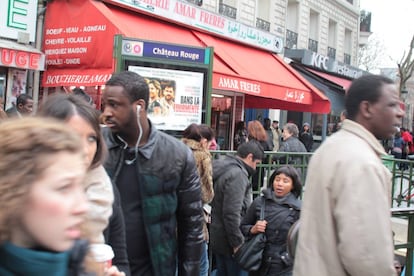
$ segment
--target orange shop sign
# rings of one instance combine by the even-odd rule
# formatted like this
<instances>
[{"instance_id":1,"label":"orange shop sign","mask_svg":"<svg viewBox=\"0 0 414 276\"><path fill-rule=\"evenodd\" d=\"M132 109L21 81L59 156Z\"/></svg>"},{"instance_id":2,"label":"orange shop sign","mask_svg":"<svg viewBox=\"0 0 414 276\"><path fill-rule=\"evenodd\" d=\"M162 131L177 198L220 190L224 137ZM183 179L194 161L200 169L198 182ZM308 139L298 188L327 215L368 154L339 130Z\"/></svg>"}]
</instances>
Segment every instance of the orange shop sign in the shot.
<instances>
[{"instance_id":1,"label":"orange shop sign","mask_svg":"<svg viewBox=\"0 0 414 276\"><path fill-rule=\"evenodd\" d=\"M4 48L0 48L0 66L11 67L34 70L44 70L45 58L43 54L39 53L24 51L14 49Z\"/></svg>"}]
</instances>

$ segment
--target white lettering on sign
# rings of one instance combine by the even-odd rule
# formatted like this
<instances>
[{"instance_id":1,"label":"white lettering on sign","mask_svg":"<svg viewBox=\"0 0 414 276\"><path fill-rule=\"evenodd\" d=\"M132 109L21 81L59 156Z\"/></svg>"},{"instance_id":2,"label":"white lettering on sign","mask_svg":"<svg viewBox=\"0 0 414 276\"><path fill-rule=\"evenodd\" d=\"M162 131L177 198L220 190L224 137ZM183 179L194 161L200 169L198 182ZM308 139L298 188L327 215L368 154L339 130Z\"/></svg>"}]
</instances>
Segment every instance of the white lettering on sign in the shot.
<instances>
[{"instance_id":1,"label":"white lettering on sign","mask_svg":"<svg viewBox=\"0 0 414 276\"><path fill-rule=\"evenodd\" d=\"M284 100L292 102L302 103L305 97L305 93L303 92L298 91L294 90L286 90L286 94L285 95Z\"/></svg>"},{"instance_id":2,"label":"white lettering on sign","mask_svg":"<svg viewBox=\"0 0 414 276\"><path fill-rule=\"evenodd\" d=\"M274 35L269 32L238 22L232 19L196 6L187 4L186 1L178 0L105 0L105 2L112 2L117 5L128 6L131 10L154 15L165 19L168 21L181 24L223 37L235 40L263 49L269 50L277 53L281 53L283 49L283 37Z\"/></svg>"},{"instance_id":3,"label":"white lettering on sign","mask_svg":"<svg viewBox=\"0 0 414 276\"><path fill-rule=\"evenodd\" d=\"M232 89L236 91L243 92L258 94L260 94L261 88L260 84L256 83L248 82L249 81L235 79L227 78L220 77L219 82L219 87L222 88Z\"/></svg>"},{"instance_id":4,"label":"white lettering on sign","mask_svg":"<svg viewBox=\"0 0 414 276\"><path fill-rule=\"evenodd\" d=\"M239 84L237 80L235 79L224 78L220 77L219 83L219 87L225 88L229 88L237 90L239 90Z\"/></svg>"},{"instance_id":5,"label":"white lettering on sign","mask_svg":"<svg viewBox=\"0 0 414 276\"><path fill-rule=\"evenodd\" d=\"M329 58L320 54L313 52L312 55L311 61L311 65L321 69L328 70L327 62L329 59Z\"/></svg>"},{"instance_id":6,"label":"white lettering on sign","mask_svg":"<svg viewBox=\"0 0 414 276\"><path fill-rule=\"evenodd\" d=\"M111 74L95 74L93 75L58 75L48 76L47 75L45 84L54 86L53 85L57 84L61 85L66 84L104 84L111 76Z\"/></svg>"}]
</instances>

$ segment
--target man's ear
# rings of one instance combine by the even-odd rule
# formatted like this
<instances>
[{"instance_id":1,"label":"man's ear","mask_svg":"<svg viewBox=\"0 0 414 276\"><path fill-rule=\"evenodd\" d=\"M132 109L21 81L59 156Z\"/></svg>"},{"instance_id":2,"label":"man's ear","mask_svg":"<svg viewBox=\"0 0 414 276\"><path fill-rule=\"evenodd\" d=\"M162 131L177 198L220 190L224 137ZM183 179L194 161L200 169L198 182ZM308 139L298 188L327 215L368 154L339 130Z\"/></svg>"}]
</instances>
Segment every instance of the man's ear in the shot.
<instances>
[{"instance_id":1,"label":"man's ear","mask_svg":"<svg viewBox=\"0 0 414 276\"><path fill-rule=\"evenodd\" d=\"M366 119L371 119L374 114L373 113L373 109L371 103L368 101L362 101L359 105L359 112L362 117Z\"/></svg>"},{"instance_id":2,"label":"man's ear","mask_svg":"<svg viewBox=\"0 0 414 276\"><path fill-rule=\"evenodd\" d=\"M25 106L21 103L19 103L17 106L18 109L21 109Z\"/></svg>"},{"instance_id":3,"label":"man's ear","mask_svg":"<svg viewBox=\"0 0 414 276\"><path fill-rule=\"evenodd\" d=\"M247 159L251 159L252 162L253 160L253 155L254 154L250 153L246 156Z\"/></svg>"}]
</instances>

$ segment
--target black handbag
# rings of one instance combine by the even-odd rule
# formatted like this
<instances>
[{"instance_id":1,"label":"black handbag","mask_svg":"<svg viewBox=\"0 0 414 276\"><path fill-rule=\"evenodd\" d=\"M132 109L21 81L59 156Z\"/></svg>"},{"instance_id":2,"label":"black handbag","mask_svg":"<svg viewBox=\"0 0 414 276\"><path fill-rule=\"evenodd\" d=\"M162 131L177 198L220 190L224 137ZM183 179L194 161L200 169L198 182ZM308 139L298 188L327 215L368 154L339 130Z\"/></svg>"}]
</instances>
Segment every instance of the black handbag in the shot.
<instances>
[{"instance_id":1,"label":"black handbag","mask_svg":"<svg viewBox=\"0 0 414 276\"><path fill-rule=\"evenodd\" d=\"M255 271L259 269L261 265L263 253L267 240L265 233L258 233L248 240L246 240L233 256L233 257L240 266L242 268L247 271ZM262 196L263 203L261 207L260 214L260 220L264 219L265 202L265 198Z\"/></svg>"}]
</instances>

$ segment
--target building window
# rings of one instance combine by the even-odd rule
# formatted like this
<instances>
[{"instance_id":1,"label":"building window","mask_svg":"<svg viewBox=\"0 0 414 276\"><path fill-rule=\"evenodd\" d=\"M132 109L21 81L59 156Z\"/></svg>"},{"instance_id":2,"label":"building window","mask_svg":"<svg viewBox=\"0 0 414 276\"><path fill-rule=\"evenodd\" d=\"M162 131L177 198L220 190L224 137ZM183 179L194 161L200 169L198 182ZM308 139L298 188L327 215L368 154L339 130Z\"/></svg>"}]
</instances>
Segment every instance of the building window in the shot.
<instances>
[{"instance_id":1,"label":"building window","mask_svg":"<svg viewBox=\"0 0 414 276\"><path fill-rule=\"evenodd\" d=\"M310 38L309 37L308 45L308 49L314 52L318 52L318 41L314 40Z\"/></svg>"},{"instance_id":2,"label":"building window","mask_svg":"<svg viewBox=\"0 0 414 276\"><path fill-rule=\"evenodd\" d=\"M351 4L353 4L353 0L345 0Z\"/></svg>"},{"instance_id":3,"label":"building window","mask_svg":"<svg viewBox=\"0 0 414 276\"><path fill-rule=\"evenodd\" d=\"M317 52L318 50L319 27L319 13L318 13L315 11L311 10L310 12L309 27L309 36L308 49L312 51Z\"/></svg>"},{"instance_id":4,"label":"building window","mask_svg":"<svg viewBox=\"0 0 414 276\"><path fill-rule=\"evenodd\" d=\"M333 21L334 20L329 20L328 31L328 51L327 53L328 57L335 58L336 54L337 36L337 22Z\"/></svg>"},{"instance_id":5,"label":"building window","mask_svg":"<svg viewBox=\"0 0 414 276\"><path fill-rule=\"evenodd\" d=\"M291 49L297 49L298 35L297 33L292 31L288 29L286 31L286 43L285 47Z\"/></svg>"},{"instance_id":6,"label":"building window","mask_svg":"<svg viewBox=\"0 0 414 276\"><path fill-rule=\"evenodd\" d=\"M237 9L233 7L223 3L220 3L219 6L219 12L220 14L231 18L236 19L237 13Z\"/></svg>"},{"instance_id":7,"label":"building window","mask_svg":"<svg viewBox=\"0 0 414 276\"><path fill-rule=\"evenodd\" d=\"M362 10L360 14L360 31L363 32L371 32L371 12L368 12L364 10Z\"/></svg>"},{"instance_id":8,"label":"building window","mask_svg":"<svg viewBox=\"0 0 414 276\"><path fill-rule=\"evenodd\" d=\"M350 66L351 62L351 55L349 54L344 53L344 63L349 64Z\"/></svg>"},{"instance_id":9,"label":"building window","mask_svg":"<svg viewBox=\"0 0 414 276\"><path fill-rule=\"evenodd\" d=\"M259 29L264 30L269 32L270 30L270 2L272 1L268 1L256 0L256 27Z\"/></svg>"},{"instance_id":10,"label":"building window","mask_svg":"<svg viewBox=\"0 0 414 276\"><path fill-rule=\"evenodd\" d=\"M351 54L349 53L352 53L352 31L348 29L345 29L344 49L344 62L348 64L351 64Z\"/></svg>"},{"instance_id":11,"label":"building window","mask_svg":"<svg viewBox=\"0 0 414 276\"><path fill-rule=\"evenodd\" d=\"M327 56L334 59L336 58L336 49L328 46L328 49Z\"/></svg>"},{"instance_id":12,"label":"building window","mask_svg":"<svg viewBox=\"0 0 414 276\"><path fill-rule=\"evenodd\" d=\"M256 21L256 27L258 28L269 32L270 30L270 22L267 21L259 18L257 18Z\"/></svg>"}]
</instances>

